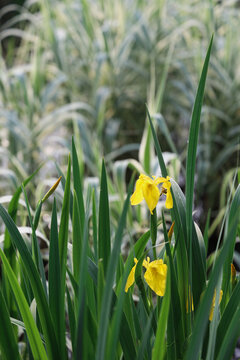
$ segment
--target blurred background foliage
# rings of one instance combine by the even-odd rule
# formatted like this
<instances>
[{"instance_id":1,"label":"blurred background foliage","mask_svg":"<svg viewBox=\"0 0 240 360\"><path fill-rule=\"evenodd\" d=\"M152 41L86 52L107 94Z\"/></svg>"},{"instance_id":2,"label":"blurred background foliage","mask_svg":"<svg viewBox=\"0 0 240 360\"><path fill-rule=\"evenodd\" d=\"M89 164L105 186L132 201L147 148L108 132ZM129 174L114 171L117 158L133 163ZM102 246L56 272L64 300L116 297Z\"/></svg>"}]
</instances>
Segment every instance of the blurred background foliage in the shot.
<instances>
[{"instance_id":1,"label":"blurred background foliage","mask_svg":"<svg viewBox=\"0 0 240 360\"><path fill-rule=\"evenodd\" d=\"M210 37L214 32L214 41L205 93L197 158L197 175L195 189L195 215L202 225L206 222L207 209L211 208L210 234L215 234L222 217L238 166L240 123L240 43L239 32L240 16L239 1L222 1L206 0L202 1L126 0L61 0L26 0L28 1L1 2L0 19L1 54L0 59L0 185L1 202L8 202L8 197L40 164L44 164L29 189L33 206L46 188L58 174L55 161L65 172L73 134L75 139L84 181L97 185L102 159L104 155L110 179L110 193L117 222L118 216L118 201L123 201L126 182L129 178L129 167L152 174L158 174L157 163L147 122L145 104L147 104L154 121L170 172L183 189L185 185L185 161L190 118L202 64Z\"/></svg>"}]
</instances>

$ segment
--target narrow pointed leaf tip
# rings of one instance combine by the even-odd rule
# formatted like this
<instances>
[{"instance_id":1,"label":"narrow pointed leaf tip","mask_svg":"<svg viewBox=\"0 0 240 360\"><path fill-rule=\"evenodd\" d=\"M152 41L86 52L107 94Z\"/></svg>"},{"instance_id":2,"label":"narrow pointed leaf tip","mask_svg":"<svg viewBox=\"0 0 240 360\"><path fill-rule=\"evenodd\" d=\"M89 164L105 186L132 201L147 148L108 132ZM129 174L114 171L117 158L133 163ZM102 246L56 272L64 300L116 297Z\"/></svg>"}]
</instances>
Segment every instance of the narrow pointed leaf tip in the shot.
<instances>
[{"instance_id":1,"label":"narrow pointed leaf tip","mask_svg":"<svg viewBox=\"0 0 240 360\"><path fill-rule=\"evenodd\" d=\"M140 174L139 178L136 183L136 187L135 191L131 197L131 205L137 205L144 200L145 200L150 211L153 215L153 211L156 207L160 197L164 194L166 195L166 202L165 204L167 209L171 209L173 206L173 201L171 192L170 188L171 188L170 176L165 177L167 178L161 177L156 178L155 175L151 178L143 174ZM157 185L162 183L161 193Z\"/></svg>"},{"instance_id":2,"label":"narrow pointed leaf tip","mask_svg":"<svg viewBox=\"0 0 240 360\"><path fill-rule=\"evenodd\" d=\"M46 201L52 194L55 191L59 184L62 178L62 176L60 176L56 182L49 190L42 199L42 203Z\"/></svg>"}]
</instances>

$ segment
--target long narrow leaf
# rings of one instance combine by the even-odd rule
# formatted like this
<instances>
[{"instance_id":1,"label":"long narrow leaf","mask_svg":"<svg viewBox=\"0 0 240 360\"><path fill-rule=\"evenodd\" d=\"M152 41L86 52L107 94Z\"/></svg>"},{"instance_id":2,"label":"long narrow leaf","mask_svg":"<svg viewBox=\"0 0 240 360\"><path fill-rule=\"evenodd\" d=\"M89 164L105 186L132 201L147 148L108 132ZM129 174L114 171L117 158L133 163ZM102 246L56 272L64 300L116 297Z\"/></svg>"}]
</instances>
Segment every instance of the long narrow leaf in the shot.
<instances>
[{"instance_id":1,"label":"long narrow leaf","mask_svg":"<svg viewBox=\"0 0 240 360\"><path fill-rule=\"evenodd\" d=\"M124 291L125 286L130 270L130 261L126 264L120 290L119 293L112 322L110 337L108 345L107 354L107 358L111 359L114 358L115 351L119 338L119 334L121 322L123 311L123 307L125 295L126 295Z\"/></svg>"},{"instance_id":2,"label":"long narrow leaf","mask_svg":"<svg viewBox=\"0 0 240 360\"><path fill-rule=\"evenodd\" d=\"M64 337L64 329L65 329L63 324L65 320L65 313L61 307L61 295L62 297L61 288L60 265L58 239L57 217L56 202L54 198L52 214L51 225L50 238L49 261L48 281L49 287L49 306L53 321L57 338L60 346L60 342L65 340L61 338Z\"/></svg>"},{"instance_id":3,"label":"long narrow leaf","mask_svg":"<svg viewBox=\"0 0 240 360\"><path fill-rule=\"evenodd\" d=\"M0 255L6 271L11 287L12 291L14 294L27 332L29 341L34 358L41 360L47 360L47 356L39 333L28 305L20 286L19 287L18 281L5 255L0 248Z\"/></svg>"},{"instance_id":4,"label":"long narrow leaf","mask_svg":"<svg viewBox=\"0 0 240 360\"><path fill-rule=\"evenodd\" d=\"M21 256L28 277L31 284L34 295L35 296L38 309L39 316L42 327L47 348L48 356L50 359L61 358L52 321L51 315L49 309L47 300L38 272L26 245L23 239L12 219L0 203L0 214L11 236L11 238L19 252Z\"/></svg>"},{"instance_id":5,"label":"long narrow leaf","mask_svg":"<svg viewBox=\"0 0 240 360\"><path fill-rule=\"evenodd\" d=\"M225 338L226 334L226 332L228 329L236 311L239 306L240 292L240 283L239 281L233 292L225 309L222 315L222 317L219 324L217 332L216 345L215 355L217 356L222 343Z\"/></svg>"},{"instance_id":6,"label":"long narrow leaf","mask_svg":"<svg viewBox=\"0 0 240 360\"><path fill-rule=\"evenodd\" d=\"M75 190L78 201L79 211L79 217L81 233L80 232L79 236L83 234L84 221L85 217L85 213L83 197L82 187L80 169L78 160L77 153L74 141L74 139L72 139L72 158L73 178L73 182L74 190Z\"/></svg>"},{"instance_id":7,"label":"long narrow leaf","mask_svg":"<svg viewBox=\"0 0 240 360\"><path fill-rule=\"evenodd\" d=\"M7 360L8 359L13 359L20 360L20 356L19 356L17 340L14 333L10 319L10 317L1 289L0 290L0 350L1 350L0 354L2 354L3 358Z\"/></svg>"},{"instance_id":8,"label":"long narrow leaf","mask_svg":"<svg viewBox=\"0 0 240 360\"><path fill-rule=\"evenodd\" d=\"M222 307L226 306L227 299L229 295L229 288L231 273L231 264L233 261L233 256L235 244L236 233L235 233L231 240L231 244L229 252L225 263L224 266L222 285L223 294L222 303ZM239 185L235 193L235 195L230 208L229 213L228 220L226 224L226 233L228 230L228 228L231 228L231 223L234 219L235 214L238 210L240 205L240 185ZM236 231L237 233L237 228Z\"/></svg>"},{"instance_id":9,"label":"long narrow leaf","mask_svg":"<svg viewBox=\"0 0 240 360\"><path fill-rule=\"evenodd\" d=\"M111 248L110 235L110 231L109 208L108 191L107 184L107 179L105 166L103 160L102 164L101 183L100 192L99 215L99 227L98 232L99 230L98 241L98 251L99 259L102 259L104 268L104 271L106 274L108 262L110 255Z\"/></svg>"},{"instance_id":10,"label":"long narrow leaf","mask_svg":"<svg viewBox=\"0 0 240 360\"><path fill-rule=\"evenodd\" d=\"M5 230L4 243L4 251L6 255L6 256L10 263L12 268L16 274L17 269L16 266L16 255L15 250L12 243L10 235L7 229ZM19 186L13 196L9 204L8 208L8 212L14 221L16 220L18 205L20 197L22 190L22 186ZM4 274L3 273L4 287L4 291L6 295L6 299L10 310L10 314L15 315L16 313L16 309L15 304L11 296L10 290L4 278ZM40 165L35 172L28 177L28 178L23 181L23 186L26 186L34 177L39 171L41 169L42 165Z\"/></svg>"},{"instance_id":11,"label":"long narrow leaf","mask_svg":"<svg viewBox=\"0 0 240 360\"><path fill-rule=\"evenodd\" d=\"M153 124L151 118L148 108L146 106L147 114L149 121L152 133L152 134L154 141L155 148L157 153L158 159L162 174L162 176L166 177L167 176L167 172L166 168L162 154L161 148L159 143L157 137Z\"/></svg>"},{"instance_id":12,"label":"long narrow leaf","mask_svg":"<svg viewBox=\"0 0 240 360\"><path fill-rule=\"evenodd\" d=\"M224 244L218 257L216 261L215 266L210 277L207 288L204 295L201 303L199 307L194 325L192 336L185 359L190 360L198 356L200 351L203 339L204 334L208 320L208 316L210 309L215 289L220 276L223 265L228 253L231 246L231 240L236 232L236 228L238 224L239 220L240 208L238 208L231 222L231 228L229 228L225 240Z\"/></svg>"},{"instance_id":13,"label":"long narrow leaf","mask_svg":"<svg viewBox=\"0 0 240 360\"><path fill-rule=\"evenodd\" d=\"M201 112L203 100L206 79L212 45L213 37L212 37L210 42L204 63L200 79L196 96L193 109L191 121L189 134L187 158L186 171L186 220L187 232L188 246L191 250L192 229L192 217L193 201L194 181L195 173L196 157L198 138L199 129L200 125ZM189 258L191 261L191 252L190 250ZM192 271L190 265L190 272Z\"/></svg>"},{"instance_id":14,"label":"long narrow leaf","mask_svg":"<svg viewBox=\"0 0 240 360\"><path fill-rule=\"evenodd\" d=\"M231 320L231 322L227 330L226 329L226 334L221 345L219 349L217 360L221 360L230 359L230 358L232 354L238 338L240 334L240 329L239 325L240 321L240 307L238 307L238 308Z\"/></svg>"},{"instance_id":15,"label":"long narrow leaf","mask_svg":"<svg viewBox=\"0 0 240 360\"><path fill-rule=\"evenodd\" d=\"M74 190L73 201L73 211L72 226L73 230L72 241L72 253L73 269L73 273L76 281L79 279L80 263L82 247L82 237L83 237L80 220L80 215L78 201L77 196L75 191Z\"/></svg>"},{"instance_id":16,"label":"long narrow leaf","mask_svg":"<svg viewBox=\"0 0 240 360\"><path fill-rule=\"evenodd\" d=\"M131 181L127 197L125 201L123 210L119 221L119 225L116 233L115 238L113 249L111 255L108 266L106 278L106 285L104 290L102 304L100 321L99 326L99 335L98 339L96 356L96 360L104 360L105 352L105 348L107 332L112 296L112 288L114 280L115 272L117 265L116 259L118 256L120 250L123 231L125 224L130 197L132 191L133 185L133 181Z\"/></svg>"},{"instance_id":17,"label":"long narrow leaf","mask_svg":"<svg viewBox=\"0 0 240 360\"><path fill-rule=\"evenodd\" d=\"M174 339L175 347L174 352L176 351L178 358L182 357L183 352L184 334L183 324L182 317L179 292L178 293L177 279L173 261L172 255L165 223L164 213L162 211L163 226L165 243L166 253L168 257L168 268L171 275L171 279L170 283L171 287L171 300L169 313L168 330L168 335L170 335L170 339L169 343L171 343L171 338ZM186 306L184 310L185 312Z\"/></svg>"},{"instance_id":18,"label":"long narrow leaf","mask_svg":"<svg viewBox=\"0 0 240 360\"><path fill-rule=\"evenodd\" d=\"M74 353L74 359L84 359L84 355L88 353L87 343L87 339L86 341L88 335L86 330L88 325L86 325L87 319L86 288L87 275L88 263L88 223L90 208L90 200L91 196L89 190L88 195L85 217L83 238L81 254L80 269L79 273L78 286L78 294L75 300L75 305L77 310L76 315L77 320L76 327L76 333L75 340L73 345Z\"/></svg>"},{"instance_id":19,"label":"long narrow leaf","mask_svg":"<svg viewBox=\"0 0 240 360\"><path fill-rule=\"evenodd\" d=\"M65 282L66 267L67 255L68 230L69 217L70 203L70 189L71 167L71 160L69 156L68 167L67 175L66 179L62 209L60 224L59 229L59 252L60 256L61 276L61 282Z\"/></svg>"}]
</instances>

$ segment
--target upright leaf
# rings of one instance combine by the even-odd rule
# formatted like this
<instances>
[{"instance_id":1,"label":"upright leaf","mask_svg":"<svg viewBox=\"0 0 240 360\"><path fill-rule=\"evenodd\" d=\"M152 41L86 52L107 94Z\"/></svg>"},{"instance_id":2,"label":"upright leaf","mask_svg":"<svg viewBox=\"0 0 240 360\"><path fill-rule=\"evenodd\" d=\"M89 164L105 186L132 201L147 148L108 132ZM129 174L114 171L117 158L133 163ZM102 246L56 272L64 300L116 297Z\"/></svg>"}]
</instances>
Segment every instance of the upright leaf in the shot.
<instances>
[{"instance_id":1,"label":"upright leaf","mask_svg":"<svg viewBox=\"0 0 240 360\"><path fill-rule=\"evenodd\" d=\"M0 203L0 214L10 234L11 238L14 243L20 254L28 277L36 300L38 311L39 317L42 327L47 349L49 359L62 358L59 349L57 341L47 300L39 275L30 253L22 237L12 219Z\"/></svg>"},{"instance_id":2,"label":"upright leaf","mask_svg":"<svg viewBox=\"0 0 240 360\"><path fill-rule=\"evenodd\" d=\"M14 247L12 243L10 235L7 229L5 230L4 243L4 251L6 255L6 256L9 261L14 272L15 273L17 272L16 263L16 255ZM8 208L8 212L14 221L16 220L18 205L20 197L22 190L22 186L19 186L13 196L9 204ZM15 304L12 297L11 298L11 293L8 285L3 273L4 285L4 291L6 295L6 300L10 310L10 315L15 315L16 313L16 309ZM23 186L25 187L34 177L39 171L41 169L42 165L40 165L37 170L26 179L23 182Z\"/></svg>"},{"instance_id":3,"label":"upright leaf","mask_svg":"<svg viewBox=\"0 0 240 360\"><path fill-rule=\"evenodd\" d=\"M49 306L53 321L57 338L60 346L60 343L65 343L65 337L64 332L65 328L63 324L65 320L65 312L61 305L64 300L61 299L62 294L61 289L60 264L59 254L58 237L57 217L56 202L54 198L52 214L51 225L50 238L49 261L48 281L49 287ZM65 351L64 348L61 350Z\"/></svg>"},{"instance_id":4,"label":"upright leaf","mask_svg":"<svg viewBox=\"0 0 240 360\"><path fill-rule=\"evenodd\" d=\"M97 345L96 360L104 360L105 352L106 339L109 319L110 311L112 296L112 288L114 280L117 264L116 260L120 251L122 236L125 225L128 207L129 205L130 196L132 192L133 184L132 180L129 187L128 195L125 201L123 210L120 218L119 223L116 234L113 248L109 262L107 270L106 279L106 285L104 290L101 311L98 334L99 334Z\"/></svg>"},{"instance_id":5,"label":"upright leaf","mask_svg":"<svg viewBox=\"0 0 240 360\"><path fill-rule=\"evenodd\" d=\"M79 209L79 219L81 226L81 236L83 233L85 215L84 203L83 199L82 184L81 179L80 168L78 160L77 153L74 141L74 139L72 139L72 158L73 178L73 186L77 197Z\"/></svg>"},{"instance_id":6,"label":"upright leaf","mask_svg":"<svg viewBox=\"0 0 240 360\"><path fill-rule=\"evenodd\" d=\"M148 108L146 106L147 114L149 121L153 138L154 142L154 144L157 154L158 159L162 174L163 177L166 177L167 175L167 171L163 157L160 145L158 141L157 137L152 121Z\"/></svg>"},{"instance_id":7,"label":"upright leaf","mask_svg":"<svg viewBox=\"0 0 240 360\"><path fill-rule=\"evenodd\" d=\"M236 311L226 332L226 335L220 347L219 352L217 359L217 360L221 360L230 359L231 356L236 345L236 343L240 333L239 322L240 324L240 306Z\"/></svg>"},{"instance_id":8,"label":"upright leaf","mask_svg":"<svg viewBox=\"0 0 240 360\"><path fill-rule=\"evenodd\" d=\"M231 221L231 227L229 227L224 242L224 244L215 263L214 269L212 271L208 284L207 288L198 309L196 318L194 324L192 336L189 345L186 356L185 360L191 360L199 355L203 340L203 338L207 323L211 305L215 289L220 276L222 271L223 265L227 257L229 251L231 247L231 240L235 235L239 220L240 210L240 206L239 206Z\"/></svg>"},{"instance_id":9,"label":"upright leaf","mask_svg":"<svg viewBox=\"0 0 240 360\"><path fill-rule=\"evenodd\" d=\"M10 315L7 308L1 289L0 290L0 351L0 355L1 353L4 360L13 359L20 360L18 349L17 339L14 333L11 322L10 321Z\"/></svg>"},{"instance_id":10,"label":"upright leaf","mask_svg":"<svg viewBox=\"0 0 240 360\"><path fill-rule=\"evenodd\" d=\"M72 230L73 234L72 235L72 254L73 268L73 272L76 282L79 278L80 264L82 248L82 238L83 236L81 228L80 217L78 202L76 193L74 190L73 201L73 207Z\"/></svg>"},{"instance_id":11,"label":"upright leaf","mask_svg":"<svg viewBox=\"0 0 240 360\"><path fill-rule=\"evenodd\" d=\"M90 198L91 200L90 188L88 192L84 226L83 239L81 255L80 267L78 283L78 293L76 298L75 296L75 305L77 310L76 315L77 321L76 325L76 329L75 340L73 346L74 355L74 359L84 359L88 357L88 351L91 351L90 347L88 348L87 312L87 296L86 285L88 273L88 251L89 253L88 238L89 234L88 225L90 209Z\"/></svg>"},{"instance_id":12,"label":"upright leaf","mask_svg":"<svg viewBox=\"0 0 240 360\"><path fill-rule=\"evenodd\" d=\"M226 306L227 300L229 296L229 288L231 273L231 264L233 261L233 256L235 244L237 230L236 228L236 232L234 235L231 240L231 244L230 249L225 262L224 267L222 285L223 295L221 307L223 308ZM238 187L235 193L235 195L230 208L228 219L226 225L226 233L228 230L228 228L231 228L231 224L233 220L234 222L234 217L239 208L240 204L240 185L238 185Z\"/></svg>"},{"instance_id":13,"label":"upright leaf","mask_svg":"<svg viewBox=\"0 0 240 360\"><path fill-rule=\"evenodd\" d=\"M195 173L196 157L198 138L200 123L201 114L204 92L206 79L212 45L213 37L212 37L210 42L204 63L200 79L196 96L193 109L190 127L189 135L187 156L186 173L186 216L187 236L189 253L190 269L190 277L192 270L191 265L192 253L191 255L192 237L192 215L193 203L194 181Z\"/></svg>"},{"instance_id":14,"label":"upright leaf","mask_svg":"<svg viewBox=\"0 0 240 360\"><path fill-rule=\"evenodd\" d=\"M5 255L0 248L0 255L3 263L11 286L12 292L13 292L21 314L27 333L32 352L35 359L43 360L47 360L47 356L39 333L37 327L35 323L27 302L24 296L23 292L13 271Z\"/></svg>"},{"instance_id":15,"label":"upright leaf","mask_svg":"<svg viewBox=\"0 0 240 360\"><path fill-rule=\"evenodd\" d=\"M98 247L98 251L99 259L102 259L104 268L104 272L106 273L111 250L110 228L109 211L109 203L108 194L107 179L105 165L103 159L102 164L102 169L101 178L100 193L99 212Z\"/></svg>"},{"instance_id":16,"label":"upright leaf","mask_svg":"<svg viewBox=\"0 0 240 360\"><path fill-rule=\"evenodd\" d=\"M61 217L59 229L59 252L60 256L61 276L61 282L63 283L65 282L66 268L67 254L68 232L69 217L70 203L70 190L71 168L71 161L70 157L69 157L67 174L65 186L64 196L63 200Z\"/></svg>"}]
</instances>

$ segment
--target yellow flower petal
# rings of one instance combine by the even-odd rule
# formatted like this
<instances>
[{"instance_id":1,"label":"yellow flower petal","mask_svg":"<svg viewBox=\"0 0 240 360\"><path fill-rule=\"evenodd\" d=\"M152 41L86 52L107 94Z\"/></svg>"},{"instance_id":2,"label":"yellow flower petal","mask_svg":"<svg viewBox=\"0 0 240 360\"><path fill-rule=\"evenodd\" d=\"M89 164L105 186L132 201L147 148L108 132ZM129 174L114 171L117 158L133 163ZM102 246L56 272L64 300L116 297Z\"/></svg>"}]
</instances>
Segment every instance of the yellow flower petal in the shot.
<instances>
[{"instance_id":1,"label":"yellow flower petal","mask_svg":"<svg viewBox=\"0 0 240 360\"><path fill-rule=\"evenodd\" d=\"M130 288L133 284L135 280L135 273L137 262L138 262L136 258L134 258L134 260L135 264L131 270L126 283L125 288L125 292L128 292L129 286Z\"/></svg>"},{"instance_id":2,"label":"yellow flower petal","mask_svg":"<svg viewBox=\"0 0 240 360\"><path fill-rule=\"evenodd\" d=\"M209 320L212 321L215 307L216 303L215 305L216 301L216 291L215 289L214 296L212 302L209 316ZM219 304L221 303L223 292L221 289L220 292Z\"/></svg>"},{"instance_id":3,"label":"yellow flower petal","mask_svg":"<svg viewBox=\"0 0 240 360\"><path fill-rule=\"evenodd\" d=\"M150 259L148 256L146 261L144 258L143 262L143 266L147 269L149 265L150 261Z\"/></svg>"},{"instance_id":4,"label":"yellow flower petal","mask_svg":"<svg viewBox=\"0 0 240 360\"><path fill-rule=\"evenodd\" d=\"M150 288L159 296L164 296L165 292L166 283L167 269L167 265L163 263L162 259L158 260L156 260L148 264L148 266L144 276L145 279Z\"/></svg>"},{"instance_id":5,"label":"yellow flower petal","mask_svg":"<svg viewBox=\"0 0 240 360\"><path fill-rule=\"evenodd\" d=\"M139 179L143 181L144 182L146 182L151 184L155 183L153 182L155 181L148 176L144 174L140 174Z\"/></svg>"},{"instance_id":6,"label":"yellow flower petal","mask_svg":"<svg viewBox=\"0 0 240 360\"><path fill-rule=\"evenodd\" d=\"M142 178L140 176L136 183L136 187L135 191L131 197L130 200L131 201L131 205L136 205L138 204L144 199L142 189L144 182Z\"/></svg>"},{"instance_id":7,"label":"yellow flower petal","mask_svg":"<svg viewBox=\"0 0 240 360\"><path fill-rule=\"evenodd\" d=\"M167 178L161 177L159 177L154 180L156 184L158 184L163 183L167 181Z\"/></svg>"},{"instance_id":8,"label":"yellow flower petal","mask_svg":"<svg viewBox=\"0 0 240 360\"><path fill-rule=\"evenodd\" d=\"M172 195L170 190L171 186L170 178L168 175L166 178L162 177L157 177L153 176L152 175L153 179L144 174L140 174L139 178L136 183L136 188L133 194L130 199L132 205L136 205L140 203L144 198L146 202L151 213L152 214L159 200L160 194L166 194L166 207L169 209L173 207L173 202ZM160 192L157 185L162 183L162 192Z\"/></svg>"},{"instance_id":9,"label":"yellow flower petal","mask_svg":"<svg viewBox=\"0 0 240 360\"><path fill-rule=\"evenodd\" d=\"M156 185L148 182L144 183L142 190L144 198L146 202L151 213L152 214L153 214L153 210L155 209L160 197L160 192L157 186L157 185Z\"/></svg>"},{"instance_id":10,"label":"yellow flower petal","mask_svg":"<svg viewBox=\"0 0 240 360\"><path fill-rule=\"evenodd\" d=\"M162 193L166 193L166 200L165 204L167 209L169 209L173 208L173 201L171 192L170 188L171 190L171 185L170 178L168 175L164 182L162 186ZM164 190L166 191L163 191Z\"/></svg>"},{"instance_id":11,"label":"yellow flower petal","mask_svg":"<svg viewBox=\"0 0 240 360\"><path fill-rule=\"evenodd\" d=\"M169 209L173 208L173 200L170 188L168 190L167 188L166 200L165 204L167 209Z\"/></svg>"}]
</instances>

